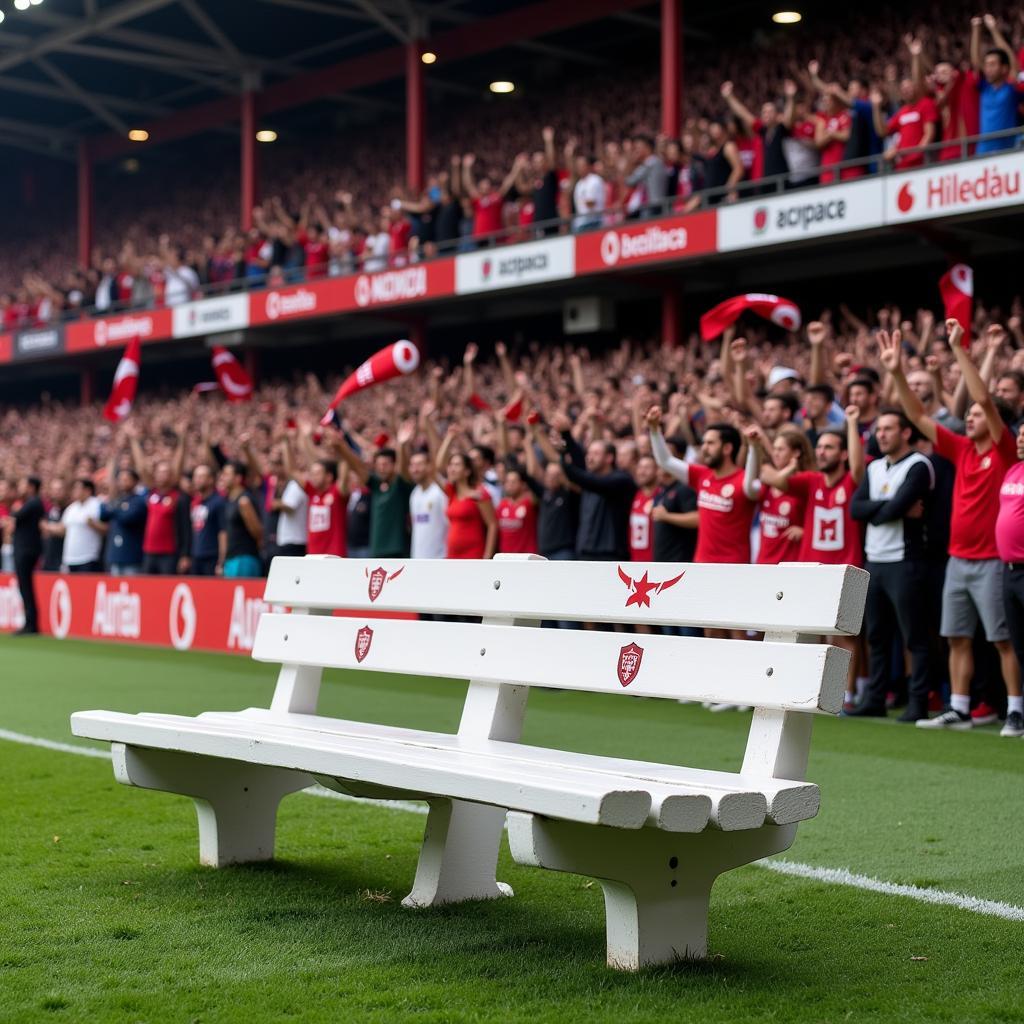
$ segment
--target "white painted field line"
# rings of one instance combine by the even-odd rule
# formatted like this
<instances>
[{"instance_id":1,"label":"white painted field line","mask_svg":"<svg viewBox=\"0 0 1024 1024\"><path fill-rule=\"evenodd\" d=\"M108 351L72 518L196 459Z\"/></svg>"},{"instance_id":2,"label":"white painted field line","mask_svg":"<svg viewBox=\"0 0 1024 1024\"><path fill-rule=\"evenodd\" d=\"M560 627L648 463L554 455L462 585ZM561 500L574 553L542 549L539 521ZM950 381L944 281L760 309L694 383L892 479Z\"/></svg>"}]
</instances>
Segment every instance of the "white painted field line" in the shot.
<instances>
[{"instance_id":1,"label":"white painted field line","mask_svg":"<svg viewBox=\"0 0 1024 1024\"><path fill-rule=\"evenodd\" d=\"M1024 922L1024 907L976 897L964 894L889 882L838 868L824 868L783 859L757 861L753 866L785 875L893 896L899 896L934 905L941 905L1013 921ZM0 739L59 752L110 760L110 751L92 746L75 745L0 729ZM349 796L318 785L301 792L305 794L423 815L428 812L425 803L379 800Z\"/></svg>"}]
</instances>

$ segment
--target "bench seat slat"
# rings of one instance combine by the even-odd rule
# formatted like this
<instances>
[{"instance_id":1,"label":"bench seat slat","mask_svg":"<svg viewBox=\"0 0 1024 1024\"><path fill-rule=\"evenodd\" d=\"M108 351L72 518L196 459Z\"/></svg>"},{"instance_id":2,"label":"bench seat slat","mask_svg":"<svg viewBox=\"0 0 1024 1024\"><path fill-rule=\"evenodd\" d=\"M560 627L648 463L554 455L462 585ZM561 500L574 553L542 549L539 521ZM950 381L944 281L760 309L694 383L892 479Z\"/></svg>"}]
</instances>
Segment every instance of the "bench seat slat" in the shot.
<instances>
[{"instance_id":1,"label":"bench seat slat","mask_svg":"<svg viewBox=\"0 0 1024 1024\"><path fill-rule=\"evenodd\" d=\"M483 751L493 756L517 760L525 757L556 769L594 771L656 784L659 792L663 789L707 794L711 799L711 824L726 831L757 827L766 820L771 824L782 825L813 818L820 807L820 788L813 783L695 768L568 751L525 744L298 714L280 714L260 708L251 708L241 712L205 712L199 718L228 722L240 718L258 721L268 727L281 723L297 728L348 735L372 737L383 734L404 743L442 749L453 747ZM657 809L657 794L652 788L652 827L662 827L653 818Z\"/></svg>"},{"instance_id":2,"label":"bench seat slat","mask_svg":"<svg viewBox=\"0 0 1024 1024\"><path fill-rule=\"evenodd\" d=\"M849 652L826 645L740 641L592 631L551 630L531 627L388 620L373 620L371 641L360 662L356 652L360 631L369 628L361 619L264 613L260 619L253 649L255 660L310 666L370 670L612 693L723 702L774 709L837 714L842 706ZM635 646L630 662L625 650Z\"/></svg>"},{"instance_id":3,"label":"bench seat slat","mask_svg":"<svg viewBox=\"0 0 1024 1024\"><path fill-rule=\"evenodd\" d=\"M381 738L368 739L283 729L266 730L261 723L245 728L220 727L217 723L181 716L148 717L114 712L81 712L71 716L74 735L136 746L178 751L278 767L388 787L413 795L449 797L588 823L635 829L645 825L650 811L650 795L639 786L622 785L625 780L580 772L554 777L540 765L499 763L484 754L466 750L422 751Z\"/></svg>"},{"instance_id":4,"label":"bench seat slat","mask_svg":"<svg viewBox=\"0 0 1024 1024\"><path fill-rule=\"evenodd\" d=\"M855 567L797 564L775 566L674 563L551 562L523 560L378 560L278 557L272 562L264 599L271 604L322 610L341 608L578 621L692 625L705 627L792 631L810 634L855 634L860 630L868 573Z\"/></svg>"}]
</instances>

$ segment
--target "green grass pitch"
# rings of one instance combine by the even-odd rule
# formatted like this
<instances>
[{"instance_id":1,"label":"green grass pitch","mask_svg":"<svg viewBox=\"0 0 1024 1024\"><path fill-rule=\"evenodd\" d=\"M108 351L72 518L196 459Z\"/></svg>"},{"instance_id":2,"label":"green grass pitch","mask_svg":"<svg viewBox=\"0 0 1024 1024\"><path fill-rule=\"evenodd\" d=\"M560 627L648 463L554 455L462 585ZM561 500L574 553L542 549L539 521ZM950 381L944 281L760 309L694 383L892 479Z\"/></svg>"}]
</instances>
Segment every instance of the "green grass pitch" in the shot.
<instances>
[{"instance_id":1,"label":"green grass pitch","mask_svg":"<svg viewBox=\"0 0 1024 1024\"><path fill-rule=\"evenodd\" d=\"M281 805L276 863L216 871L198 867L195 819L191 800L118 786L106 761L0 740L0 1022L95 1022L418 1021L699 1022L1024 1021L1024 923L778 874L753 866L726 874L712 892L709 961L625 975L605 969L602 890L583 878L519 867L503 852L499 875L516 889L514 899L421 912L398 906L411 884L424 818L407 812L298 794ZM1024 904L1024 741L998 739L990 729L964 735L933 734L882 722L818 720L808 777L822 786L822 811L801 826L789 860L1019 905ZM95 708L193 713L268 704L275 670L239 658L54 641L0 639L0 729L70 743L68 714ZM600 695L536 692L531 696L525 736L528 742L725 769L739 766L749 715L711 715L697 707ZM336 673L327 675L320 708L326 714L426 728L455 729L465 686L456 682Z\"/></svg>"}]
</instances>

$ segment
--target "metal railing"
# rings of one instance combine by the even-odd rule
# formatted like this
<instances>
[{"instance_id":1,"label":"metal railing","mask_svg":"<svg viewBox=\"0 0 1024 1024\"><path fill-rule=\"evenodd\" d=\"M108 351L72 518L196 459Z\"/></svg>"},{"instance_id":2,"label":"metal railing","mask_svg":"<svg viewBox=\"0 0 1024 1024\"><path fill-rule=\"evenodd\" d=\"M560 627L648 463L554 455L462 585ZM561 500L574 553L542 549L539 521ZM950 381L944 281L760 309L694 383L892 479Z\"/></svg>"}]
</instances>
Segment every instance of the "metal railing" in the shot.
<instances>
[{"instance_id":1,"label":"metal railing","mask_svg":"<svg viewBox=\"0 0 1024 1024\"><path fill-rule=\"evenodd\" d=\"M889 161L880 153L809 169L798 170L693 192L690 196L670 196L632 211L603 211L508 227L482 235L467 235L431 245L431 255L409 253L400 265L388 256L386 269L399 269L463 253L571 234L580 234L682 213L697 198L697 209L708 209L728 203L735 194L736 201L767 198L797 191L810 192L840 183L843 171L864 169L862 174L850 181L928 167L980 160L1020 148L1024 142L1024 126L899 150L894 161ZM342 272L309 274L306 268L281 268L272 272L202 285L193 296L193 300L379 271L364 264L385 258L373 256L351 260ZM121 313L144 312L163 307L153 303L134 304L130 302L118 302L103 310L93 307L62 311L63 322ZM1013 140L1013 146L979 155L973 150L980 141ZM894 163L921 154L924 158L920 165L896 167ZM940 161L936 157L956 146L959 156ZM574 229L581 220L595 222ZM832 180L822 183L820 179L826 175Z\"/></svg>"}]
</instances>

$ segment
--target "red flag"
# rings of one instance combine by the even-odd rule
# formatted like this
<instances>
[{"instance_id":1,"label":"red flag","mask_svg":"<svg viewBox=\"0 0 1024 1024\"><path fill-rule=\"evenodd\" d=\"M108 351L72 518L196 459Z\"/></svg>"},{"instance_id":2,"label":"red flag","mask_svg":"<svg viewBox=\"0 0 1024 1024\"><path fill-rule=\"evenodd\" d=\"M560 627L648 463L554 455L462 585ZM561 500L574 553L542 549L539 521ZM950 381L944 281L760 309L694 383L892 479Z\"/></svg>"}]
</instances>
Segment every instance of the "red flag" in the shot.
<instances>
[{"instance_id":1,"label":"red flag","mask_svg":"<svg viewBox=\"0 0 1024 1024\"><path fill-rule=\"evenodd\" d=\"M130 341L125 353L120 360L114 376L112 390L103 411L104 418L113 423L121 423L131 412L136 394L140 372L141 348L140 338L136 337Z\"/></svg>"},{"instance_id":2,"label":"red flag","mask_svg":"<svg viewBox=\"0 0 1024 1024\"><path fill-rule=\"evenodd\" d=\"M233 403L251 400L254 389L252 381L233 353L222 347L213 347L212 364L219 386L224 393L228 401Z\"/></svg>"},{"instance_id":3,"label":"red flag","mask_svg":"<svg viewBox=\"0 0 1024 1024\"><path fill-rule=\"evenodd\" d=\"M475 410L479 412L491 411L492 407L488 402L479 395L475 393L470 395L468 401L470 406Z\"/></svg>"},{"instance_id":4,"label":"red flag","mask_svg":"<svg viewBox=\"0 0 1024 1024\"><path fill-rule=\"evenodd\" d=\"M519 395L505 408L504 413L505 420L510 423L518 423L522 416L524 400L522 395Z\"/></svg>"},{"instance_id":5,"label":"red flag","mask_svg":"<svg viewBox=\"0 0 1024 1024\"><path fill-rule=\"evenodd\" d=\"M703 315L700 321L700 330L703 341L709 341L721 335L727 327L734 323L742 313L748 310L790 331L797 331L801 325L801 315L799 309L793 301L771 294L757 293L747 293L727 299Z\"/></svg>"},{"instance_id":6,"label":"red flag","mask_svg":"<svg viewBox=\"0 0 1024 1024\"><path fill-rule=\"evenodd\" d=\"M944 303L946 319L953 318L958 319L964 330L962 344L965 349L969 349L971 341L971 327L973 316L973 269L964 263L956 263L940 278L939 289Z\"/></svg>"},{"instance_id":7,"label":"red flag","mask_svg":"<svg viewBox=\"0 0 1024 1024\"><path fill-rule=\"evenodd\" d=\"M343 400L356 392L399 376L410 374L418 368L420 361L420 352L412 342L407 340L400 340L377 352L358 367L340 386L321 422L326 426L331 420L331 414Z\"/></svg>"}]
</instances>

